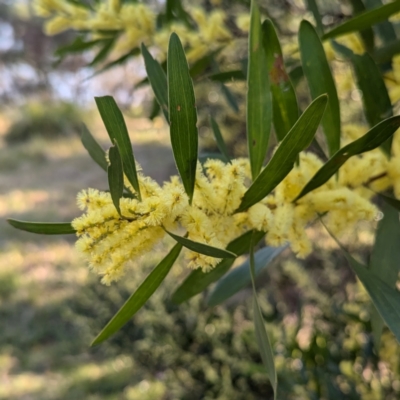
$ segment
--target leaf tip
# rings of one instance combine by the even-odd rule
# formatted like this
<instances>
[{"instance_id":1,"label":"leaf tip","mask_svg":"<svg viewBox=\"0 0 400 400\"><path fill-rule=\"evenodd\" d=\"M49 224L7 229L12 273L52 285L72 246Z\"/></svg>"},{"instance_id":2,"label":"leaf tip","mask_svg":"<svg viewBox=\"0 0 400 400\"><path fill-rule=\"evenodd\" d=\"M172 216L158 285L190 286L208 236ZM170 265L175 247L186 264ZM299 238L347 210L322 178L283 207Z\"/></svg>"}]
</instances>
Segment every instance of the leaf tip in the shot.
<instances>
[{"instance_id":1,"label":"leaf tip","mask_svg":"<svg viewBox=\"0 0 400 400\"><path fill-rule=\"evenodd\" d=\"M90 344L91 349L92 348L98 346L102 341L99 337L98 335Z\"/></svg>"},{"instance_id":2,"label":"leaf tip","mask_svg":"<svg viewBox=\"0 0 400 400\"><path fill-rule=\"evenodd\" d=\"M176 32L172 32L170 36L170 44L173 41L178 41L180 44L180 40L178 34Z\"/></svg>"}]
</instances>

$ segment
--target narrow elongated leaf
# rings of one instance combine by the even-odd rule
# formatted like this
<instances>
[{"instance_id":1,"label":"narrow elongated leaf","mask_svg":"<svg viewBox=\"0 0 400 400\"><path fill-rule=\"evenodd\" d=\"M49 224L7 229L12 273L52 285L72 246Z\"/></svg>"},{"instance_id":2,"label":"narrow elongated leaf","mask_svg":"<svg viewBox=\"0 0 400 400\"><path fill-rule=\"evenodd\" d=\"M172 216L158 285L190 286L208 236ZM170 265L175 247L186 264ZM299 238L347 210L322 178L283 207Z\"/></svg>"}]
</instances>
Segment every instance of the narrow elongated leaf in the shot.
<instances>
[{"instance_id":1,"label":"narrow elongated leaf","mask_svg":"<svg viewBox=\"0 0 400 400\"><path fill-rule=\"evenodd\" d=\"M182 247L180 244L176 244L163 260L159 263L134 293L129 298L113 318L108 323L94 340L90 346L94 346L99 344L121 329L147 301L159 286L165 278L179 255Z\"/></svg>"},{"instance_id":2,"label":"narrow elongated leaf","mask_svg":"<svg viewBox=\"0 0 400 400\"><path fill-rule=\"evenodd\" d=\"M378 195L388 204L392 207L399 211L400 211L400 200L399 200L395 198L384 195L379 193Z\"/></svg>"},{"instance_id":3,"label":"narrow elongated leaf","mask_svg":"<svg viewBox=\"0 0 400 400\"><path fill-rule=\"evenodd\" d=\"M159 105L158 101L155 99L153 99L152 106L149 116L149 119L153 121L159 114L161 110L161 108Z\"/></svg>"},{"instance_id":4,"label":"narrow elongated leaf","mask_svg":"<svg viewBox=\"0 0 400 400\"><path fill-rule=\"evenodd\" d=\"M254 242L252 242L250 249L250 263L249 267L252 285L253 295L253 313L255 328L255 334L262 360L274 391L274 399L277 400L278 381L274 361L274 354L266 330L260 307L258 302L255 284L255 274L256 276L255 267Z\"/></svg>"},{"instance_id":5,"label":"narrow elongated leaf","mask_svg":"<svg viewBox=\"0 0 400 400\"><path fill-rule=\"evenodd\" d=\"M215 159L220 160L225 162L226 160L224 156L220 153L212 153L206 152L208 153L202 153L200 154L198 159L199 161L202 165L209 159Z\"/></svg>"},{"instance_id":6,"label":"narrow elongated leaf","mask_svg":"<svg viewBox=\"0 0 400 400\"><path fill-rule=\"evenodd\" d=\"M181 24L182 22L189 28L193 28L192 24L192 20L190 14L188 14L182 5L181 1L179 0L166 0L165 4L166 10L165 14L166 16L166 22L170 22L174 20L178 20Z\"/></svg>"},{"instance_id":7,"label":"narrow elongated leaf","mask_svg":"<svg viewBox=\"0 0 400 400\"><path fill-rule=\"evenodd\" d=\"M363 136L339 150L329 161L322 166L306 185L294 201L296 201L308 193L322 185L329 180L350 157L372 150L379 146L395 133L394 132L400 127L400 116L396 116L385 120L374 127Z\"/></svg>"},{"instance_id":8,"label":"narrow elongated leaf","mask_svg":"<svg viewBox=\"0 0 400 400\"><path fill-rule=\"evenodd\" d=\"M221 91L226 100L228 104L232 109L232 110L236 112L236 113L239 112L239 106L236 99L234 95L231 91L225 84L221 83L220 88L221 86Z\"/></svg>"},{"instance_id":9,"label":"narrow elongated leaf","mask_svg":"<svg viewBox=\"0 0 400 400\"><path fill-rule=\"evenodd\" d=\"M254 181L261 170L266 156L272 120L272 98L269 81L268 73L266 73L266 56L263 48L261 28L260 15L256 0L251 0L251 16L248 55L249 53L247 83L247 134L249 154L252 177Z\"/></svg>"},{"instance_id":10,"label":"narrow elongated leaf","mask_svg":"<svg viewBox=\"0 0 400 400\"><path fill-rule=\"evenodd\" d=\"M95 46L103 41L105 39L98 39L89 41L85 41L81 36L78 36L73 42L66 45L60 47L54 52L55 56L62 57L63 57L68 54L75 53L83 52L84 51Z\"/></svg>"},{"instance_id":11,"label":"narrow elongated leaf","mask_svg":"<svg viewBox=\"0 0 400 400\"><path fill-rule=\"evenodd\" d=\"M55 223L39 222L35 222L23 221L12 219L7 219L8 223L17 229L33 233L42 234L52 235L65 234L72 234L76 233L75 229L72 227L71 223L65 223L59 222Z\"/></svg>"},{"instance_id":12,"label":"narrow elongated leaf","mask_svg":"<svg viewBox=\"0 0 400 400\"><path fill-rule=\"evenodd\" d=\"M286 135L268 164L246 192L242 199L241 205L236 212L241 212L247 209L268 195L286 176L292 169L299 153L307 147L311 143L322 117L327 101L327 95L322 95L313 101L300 117L287 135Z\"/></svg>"},{"instance_id":13,"label":"narrow elongated leaf","mask_svg":"<svg viewBox=\"0 0 400 400\"><path fill-rule=\"evenodd\" d=\"M115 37L110 38L103 41L103 45L92 61L88 64L88 66L93 67L103 61L110 53L115 43L117 36L116 34Z\"/></svg>"},{"instance_id":14,"label":"narrow elongated leaf","mask_svg":"<svg viewBox=\"0 0 400 400\"><path fill-rule=\"evenodd\" d=\"M179 304L200 293L208 287L212 283L221 278L230 268L234 264L234 259L224 259L213 269L208 272L204 272L200 269L193 270L180 286L177 288L172 297L172 301L177 304ZM226 250L233 252L239 256L248 251L253 233L250 231L229 243ZM265 234L262 232L256 232L255 238L257 244Z\"/></svg>"},{"instance_id":15,"label":"narrow elongated leaf","mask_svg":"<svg viewBox=\"0 0 400 400\"><path fill-rule=\"evenodd\" d=\"M170 236L183 246L195 252L212 257L219 258L236 258L237 255L227 250L222 249L211 246L206 244L193 241L187 238L176 235L168 231L166 231Z\"/></svg>"},{"instance_id":16,"label":"narrow elongated leaf","mask_svg":"<svg viewBox=\"0 0 400 400\"><path fill-rule=\"evenodd\" d=\"M289 77L295 88L296 87L297 87L300 81L303 79L304 75L303 67L301 65L297 65L297 66L290 70L289 73Z\"/></svg>"},{"instance_id":17,"label":"narrow elongated leaf","mask_svg":"<svg viewBox=\"0 0 400 400\"><path fill-rule=\"evenodd\" d=\"M263 41L264 49L266 56L273 103L272 107L273 111L273 123L278 141L284 140L283 139L298 119L299 115L299 111L295 92L289 77L285 69L281 47L273 23L268 19L262 23Z\"/></svg>"},{"instance_id":18,"label":"narrow elongated leaf","mask_svg":"<svg viewBox=\"0 0 400 400\"><path fill-rule=\"evenodd\" d=\"M363 12L329 31L323 35L323 40L340 36L356 31L360 31L370 27L373 25L386 20L392 15L400 11L400 1L396 0L380 7L379 7Z\"/></svg>"},{"instance_id":19,"label":"narrow elongated leaf","mask_svg":"<svg viewBox=\"0 0 400 400\"><path fill-rule=\"evenodd\" d=\"M400 343L400 292L385 283L377 274L369 272L367 268L351 258L349 261L353 269L370 296L374 305L384 321L395 336L398 342Z\"/></svg>"},{"instance_id":20,"label":"narrow elongated leaf","mask_svg":"<svg viewBox=\"0 0 400 400\"><path fill-rule=\"evenodd\" d=\"M216 50L206 55L193 63L190 67L190 76L194 79L198 77L200 75L208 68L213 64L215 64L215 56L222 50L222 46Z\"/></svg>"},{"instance_id":21,"label":"narrow elongated leaf","mask_svg":"<svg viewBox=\"0 0 400 400\"><path fill-rule=\"evenodd\" d=\"M356 77L357 85L363 94L362 99L365 114L370 126L374 126L384 119L393 115L391 101L380 70L371 57L367 52L361 55L354 54L353 51L338 43L332 42L333 47L344 56L352 63L353 69ZM390 139L385 145L384 149L387 154L390 154L391 143Z\"/></svg>"},{"instance_id":22,"label":"narrow elongated leaf","mask_svg":"<svg viewBox=\"0 0 400 400\"><path fill-rule=\"evenodd\" d=\"M313 26L308 21L302 20L299 32L299 41L300 51L303 68L310 90L313 99L324 93L328 94L328 103L322 121L323 130L326 138L329 150L329 154L332 155L340 148L340 113L339 102L336 88L323 46L319 37Z\"/></svg>"},{"instance_id":23,"label":"narrow elongated leaf","mask_svg":"<svg viewBox=\"0 0 400 400\"><path fill-rule=\"evenodd\" d=\"M317 5L316 0L306 0L307 7L309 11L311 11L313 15L317 26L317 30L319 34L323 34L324 29L322 21L322 18Z\"/></svg>"},{"instance_id":24,"label":"narrow elongated leaf","mask_svg":"<svg viewBox=\"0 0 400 400\"><path fill-rule=\"evenodd\" d=\"M108 166L105 152L92 135L88 129L84 124L83 124L81 137L81 141L83 145L88 152L91 157L103 170L107 171Z\"/></svg>"},{"instance_id":25,"label":"narrow elongated leaf","mask_svg":"<svg viewBox=\"0 0 400 400\"><path fill-rule=\"evenodd\" d=\"M382 210L384 215L382 219L380 220L375 238L375 243L373 248L369 265L369 270L380 277L385 283L395 289L400 267L400 227L399 212L387 204ZM384 323L376 309L372 311L371 320L372 327L376 348L379 349L380 345L380 339Z\"/></svg>"},{"instance_id":26,"label":"narrow elongated leaf","mask_svg":"<svg viewBox=\"0 0 400 400\"><path fill-rule=\"evenodd\" d=\"M395 284L400 266L398 262L400 259L400 246L397 245L400 243L400 227L399 212L394 209L389 205L385 205L382 211L383 216L378 225L375 237L375 242L373 247L369 264L369 270L375 273L379 273L382 280L389 284ZM394 257L390 256L394 253Z\"/></svg>"},{"instance_id":27,"label":"narrow elongated leaf","mask_svg":"<svg viewBox=\"0 0 400 400\"><path fill-rule=\"evenodd\" d=\"M140 190L135 161L131 144L127 128L123 116L114 99L110 96L106 96L102 97L94 97L102 119L112 143L116 143L118 145L118 149L120 153L123 165L123 170L125 173L127 178L132 185L138 195L139 200L141 200Z\"/></svg>"},{"instance_id":28,"label":"narrow elongated leaf","mask_svg":"<svg viewBox=\"0 0 400 400\"><path fill-rule=\"evenodd\" d=\"M400 292L390 286L381 279L380 274L375 273L354 259L344 248L331 232L327 230L341 248L353 270L363 285L370 296L374 305L384 321L395 336L398 342L400 343Z\"/></svg>"},{"instance_id":29,"label":"narrow elongated leaf","mask_svg":"<svg viewBox=\"0 0 400 400\"><path fill-rule=\"evenodd\" d=\"M161 66L152 56L145 45L142 42L141 49L142 53L145 63L146 72L157 101L161 108L168 123L169 122L168 109L168 90L167 77L165 72Z\"/></svg>"},{"instance_id":30,"label":"narrow elongated leaf","mask_svg":"<svg viewBox=\"0 0 400 400\"><path fill-rule=\"evenodd\" d=\"M242 81L246 79L246 76L242 70L232 70L230 71L220 72L212 74L208 76L208 79L222 83L230 82L235 81Z\"/></svg>"},{"instance_id":31,"label":"narrow elongated leaf","mask_svg":"<svg viewBox=\"0 0 400 400\"><path fill-rule=\"evenodd\" d=\"M366 48L368 52L373 52L374 48L374 33L372 28L367 28L359 32ZM356 15L366 11L367 10L362 0L350 0L353 9L354 15Z\"/></svg>"},{"instance_id":32,"label":"narrow elongated leaf","mask_svg":"<svg viewBox=\"0 0 400 400\"><path fill-rule=\"evenodd\" d=\"M121 216L120 204L120 200L123 194L124 185L123 174L123 166L119 150L117 145L114 146L109 149L109 156L110 164L107 171L108 173L108 180L112 201L118 212Z\"/></svg>"},{"instance_id":33,"label":"narrow elongated leaf","mask_svg":"<svg viewBox=\"0 0 400 400\"><path fill-rule=\"evenodd\" d=\"M204 291L208 286L216 281L226 274L232 266L235 260L236 259L230 258L225 258L213 269L209 272L204 272L199 268L194 270L190 274L174 293L171 299L175 304L180 304L188 300L192 297Z\"/></svg>"},{"instance_id":34,"label":"narrow elongated leaf","mask_svg":"<svg viewBox=\"0 0 400 400\"><path fill-rule=\"evenodd\" d=\"M89 4L87 4L83 2L80 0L67 0L67 2L71 3L79 7L84 8L89 10L93 10L93 7Z\"/></svg>"},{"instance_id":35,"label":"narrow elongated leaf","mask_svg":"<svg viewBox=\"0 0 400 400\"><path fill-rule=\"evenodd\" d=\"M222 155L223 155L226 162L230 162L230 156L229 156L227 148L218 125L214 118L210 117L210 122L212 129L214 135L219 149Z\"/></svg>"},{"instance_id":36,"label":"narrow elongated leaf","mask_svg":"<svg viewBox=\"0 0 400 400\"><path fill-rule=\"evenodd\" d=\"M220 304L231 297L238 292L249 285L251 282L251 277L249 271L249 266L250 260L248 259L237 268L235 268L218 281L216 285L213 289L208 298L207 303L210 306L214 306ZM274 260L287 246L277 247L279 248L269 247L265 247L255 253L255 274L256 276Z\"/></svg>"},{"instance_id":37,"label":"narrow elongated leaf","mask_svg":"<svg viewBox=\"0 0 400 400\"><path fill-rule=\"evenodd\" d=\"M396 41L397 37L395 30L391 22L385 20L375 25L376 30L380 38L384 44L388 44L394 41ZM367 9L371 9L372 10L379 7L383 6L382 0L364 0L365 5Z\"/></svg>"},{"instance_id":38,"label":"narrow elongated leaf","mask_svg":"<svg viewBox=\"0 0 400 400\"><path fill-rule=\"evenodd\" d=\"M390 62L392 58L396 55L400 53L400 40L396 40L396 41L390 43L384 46L382 46L375 50L373 54L373 58L378 64L382 64Z\"/></svg>"},{"instance_id":39,"label":"narrow elongated leaf","mask_svg":"<svg viewBox=\"0 0 400 400\"><path fill-rule=\"evenodd\" d=\"M94 77L95 76L99 75L104 72L115 67L116 66L121 65L128 61L131 58L139 54L140 53L140 49L136 47L114 60L110 62L105 64L105 65L98 69L97 69L95 73L91 75L87 78L85 79L90 79Z\"/></svg>"},{"instance_id":40,"label":"narrow elongated leaf","mask_svg":"<svg viewBox=\"0 0 400 400\"><path fill-rule=\"evenodd\" d=\"M168 72L168 94L171 142L176 164L182 180L183 185L191 203L195 184L196 166L198 154L198 144L197 117L193 84L190 76L187 62L183 48L178 36L174 33L171 34L168 50L167 70Z\"/></svg>"}]
</instances>

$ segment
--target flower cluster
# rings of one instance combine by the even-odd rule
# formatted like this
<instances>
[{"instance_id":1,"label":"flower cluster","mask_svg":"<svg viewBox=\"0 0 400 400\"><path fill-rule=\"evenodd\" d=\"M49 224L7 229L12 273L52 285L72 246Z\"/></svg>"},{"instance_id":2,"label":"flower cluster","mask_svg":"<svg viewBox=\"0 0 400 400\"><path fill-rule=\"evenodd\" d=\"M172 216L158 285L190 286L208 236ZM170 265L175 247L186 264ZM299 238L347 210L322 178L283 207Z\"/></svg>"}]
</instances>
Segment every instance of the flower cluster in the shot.
<instances>
[{"instance_id":1,"label":"flower cluster","mask_svg":"<svg viewBox=\"0 0 400 400\"><path fill-rule=\"evenodd\" d=\"M192 28L182 22L174 22L158 31L156 22L158 14L149 6L142 3L123 3L118 0L113 0L98 2L92 10L65 0L34 0L34 7L37 14L47 20L45 24L45 32L49 35L53 35L69 29L91 32L93 39L107 37L107 31L121 31L115 46L114 51L119 54L128 52L144 43L159 49L161 57L165 57L168 42L171 32L177 32L184 46L188 48L187 57L190 62L194 62L205 55L226 45L232 40L232 36L226 25L226 14L221 10L215 10L207 14L200 8L189 8L189 15L197 28Z\"/></svg>"},{"instance_id":2,"label":"flower cluster","mask_svg":"<svg viewBox=\"0 0 400 400\"><path fill-rule=\"evenodd\" d=\"M294 202L301 190L323 164L313 153L301 152L299 162L271 194L244 212L236 213L242 198L250 183L250 168L248 159L237 159L227 163L212 159L197 167L194 197L191 205L179 179L175 176L161 186L150 178L139 173L142 201L132 198L121 198L121 216L117 213L109 193L91 189L80 192L78 196L78 205L86 213L72 221L78 235L77 247L84 255L93 269L104 276L102 282L107 284L121 277L126 263L148 252L166 235L166 230L172 231L181 230L191 240L219 248L226 248L227 244L248 230L255 229L266 233L265 240L268 245L277 246L289 243L293 251L300 257L308 255L313 247L306 233L306 227L323 213L329 228L336 234L360 220L373 220L378 211L371 201L375 191L383 191L393 186L396 197L400 199L400 136L397 132L392 146L393 156L389 160L379 148L352 158L340 169L339 174L314 191ZM220 260L185 249L189 268L200 268L206 272L215 267ZM353 125L345 128L343 142L354 140L363 134L363 127ZM126 180L126 185L134 195L134 190Z\"/></svg>"}]
</instances>

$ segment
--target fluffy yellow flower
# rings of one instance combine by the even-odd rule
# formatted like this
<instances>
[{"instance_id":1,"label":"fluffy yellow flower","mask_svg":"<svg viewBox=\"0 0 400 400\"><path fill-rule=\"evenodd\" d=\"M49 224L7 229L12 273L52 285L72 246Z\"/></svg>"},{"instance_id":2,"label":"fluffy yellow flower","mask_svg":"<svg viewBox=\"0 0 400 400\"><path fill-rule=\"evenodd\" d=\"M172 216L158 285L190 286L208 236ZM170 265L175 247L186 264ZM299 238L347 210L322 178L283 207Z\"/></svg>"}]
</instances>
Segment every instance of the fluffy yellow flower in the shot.
<instances>
[{"instance_id":1,"label":"fluffy yellow flower","mask_svg":"<svg viewBox=\"0 0 400 400\"><path fill-rule=\"evenodd\" d=\"M192 8L187 11L198 26L191 28L179 23L173 23L156 32L156 14L148 5L141 3L125 4L119 0L110 0L93 5L93 12L83 7L64 0L34 0L34 10L39 16L48 19L45 23L45 32L49 35L53 35L68 29L84 30L91 32L92 39L98 37L98 31L120 31L120 35L112 51L117 55L125 53L140 46L142 42L149 46L156 46L161 52L161 57L165 56L170 35L173 31L179 35L184 46L188 48L187 57L189 61L193 62L227 44L232 40L232 36L225 23L226 15L222 10L215 10L207 14L200 8Z\"/></svg>"},{"instance_id":2,"label":"fluffy yellow flower","mask_svg":"<svg viewBox=\"0 0 400 400\"><path fill-rule=\"evenodd\" d=\"M227 244L247 231L255 229L266 233L266 243L271 246L280 246L287 243L298 257L305 257L311 252L312 246L306 231L308 226L322 215L330 229L337 235L362 220L372 221L378 212L371 200L374 192L393 188L396 196L400 198L400 133L393 138L392 155L390 160L378 149L349 159L341 168L338 175L294 203L293 200L324 163L312 153L300 153L299 162L273 192L244 212L235 213L249 185L251 177L249 159L237 159L227 163L212 159L197 167L194 196L191 206L179 177L175 176L161 186L150 178L143 175L138 165L138 176L142 197L141 201L135 198L122 198L120 202L122 217L117 213L109 193L90 188L79 193L77 197L78 207L86 213L72 221L78 236L77 247L92 268L103 276L102 281L107 284L121 277L129 260L134 260L152 249L165 235L165 230L183 230L191 240L219 248L226 248ZM205 272L210 271L221 260L184 249L189 268L200 268ZM345 126L344 140L356 140L363 132L364 128L357 126ZM136 193L126 179L125 185L131 193Z\"/></svg>"}]
</instances>

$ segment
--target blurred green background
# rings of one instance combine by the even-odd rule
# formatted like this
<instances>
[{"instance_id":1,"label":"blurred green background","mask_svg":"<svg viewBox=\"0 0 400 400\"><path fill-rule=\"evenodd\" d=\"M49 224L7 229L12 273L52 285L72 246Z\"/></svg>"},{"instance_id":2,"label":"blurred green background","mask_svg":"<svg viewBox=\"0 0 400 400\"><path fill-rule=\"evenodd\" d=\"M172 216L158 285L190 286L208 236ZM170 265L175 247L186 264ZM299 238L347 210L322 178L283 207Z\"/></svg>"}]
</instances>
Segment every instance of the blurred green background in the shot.
<instances>
[{"instance_id":1,"label":"blurred green background","mask_svg":"<svg viewBox=\"0 0 400 400\"><path fill-rule=\"evenodd\" d=\"M242 291L223 305L210 309L205 306L203 294L180 306L171 305L169 298L177 284L187 272L183 258L144 308L113 338L96 348L89 348L89 343L160 259L163 249L130 269L126 279L109 287L104 287L74 251L74 237L43 237L14 230L4 221L8 217L31 220L70 220L80 214L75 202L77 192L86 187L107 188L107 177L90 159L79 140L79 126L84 120L98 140L107 148L107 135L93 107L93 95L113 94L124 109L136 155L146 173L161 182L175 171L166 126L160 116L150 121L144 117L151 110L152 97L146 88L133 91L125 82L139 82L145 71L138 60L92 79L86 79L94 72L85 67L85 56L70 57L55 67L52 54L57 46L67 43L71 36L69 32L50 38L42 35L41 21L31 16L30 2L4 1L0 3L0 360L0 400L111 399L144 400L207 399L270 399L272 394L255 342L252 318L250 289ZM280 399L330 399L394 400L400 397L399 348L392 334L385 330L379 358L373 347L370 322L370 301L332 240L317 227L308 232L315 240L315 252L304 260L297 260L287 251L264 273L258 283L262 310L273 345L281 388ZM291 22L285 31L288 37L296 31L300 18L310 17L301 1L264 2L276 18L286 14ZM365 260L369 258L374 226L360 224L356 232L342 239L352 252ZM230 135L229 126L237 126L240 115L244 115L244 104L240 103L240 114L226 111L224 131L234 153L243 154L241 126ZM200 101L214 103L223 113L228 107L217 87L209 83L196 89ZM337 21L348 8L346 1L329 8L330 2L324 2L327 16ZM210 131L205 124L200 130L204 151L215 150ZM232 87L243 100L243 84ZM347 119L360 117L346 109Z\"/></svg>"}]
</instances>

